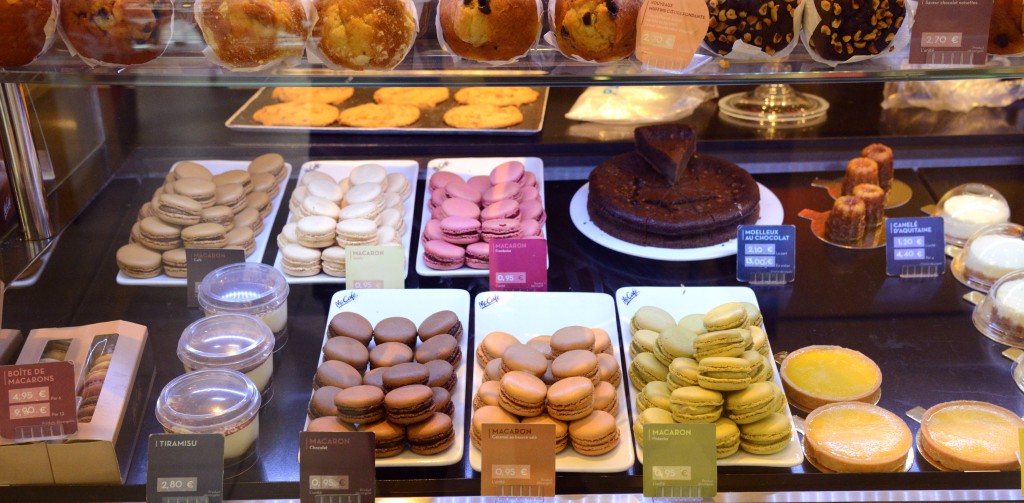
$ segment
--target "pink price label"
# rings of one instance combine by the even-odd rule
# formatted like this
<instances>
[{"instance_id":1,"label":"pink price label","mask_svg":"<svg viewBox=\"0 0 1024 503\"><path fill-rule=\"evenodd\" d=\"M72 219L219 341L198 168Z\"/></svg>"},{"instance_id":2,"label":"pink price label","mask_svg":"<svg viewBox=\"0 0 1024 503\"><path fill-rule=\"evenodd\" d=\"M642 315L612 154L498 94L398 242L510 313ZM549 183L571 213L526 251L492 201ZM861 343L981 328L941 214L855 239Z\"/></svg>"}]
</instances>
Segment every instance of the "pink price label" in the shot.
<instances>
[{"instance_id":1,"label":"pink price label","mask_svg":"<svg viewBox=\"0 0 1024 503\"><path fill-rule=\"evenodd\" d=\"M74 365L70 362L50 362L0 367L0 437L16 441L46 440L66 437L77 431L75 381Z\"/></svg>"},{"instance_id":2,"label":"pink price label","mask_svg":"<svg viewBox=\"0 0 1024 503\"><path fill-rule=\"evenodd\" d=\"M27 389L9 390L9 403L16 404L36 402L49 400L49 387L37 387Z\"/></svg>"},{"instance_id":3,"label":"pink price label","mask_svg":"<svg viewBox=\"0 0 1024 503\"><path fill-rule=\"evenodd\" d=\"M542 239L528 238L530 239L510 239L494 240L490 242L490 290L495 291L547 291L547 249L546 240Z\"/></svg>"},{"instance_id":4,"label":"pink price label","mask_svg":"<svg viewBox=\"0 0 1024 503\"><path fill-rule=\"evenodd\" d=\"M655 68L673 71L681 71L687 68L708 30L710 19L709 11L705 0L648 0L643 3L637 16L637 33L636 56L642 63Z\"/></svg>"},{"instance_id":5,"label":"pink price label","mask_svg":"<svg viewBox=\"0 0 1024 503\"><path fill-rule=\"evenodd\" d=\"M43 403L39 404L17 405L12 405L9 412L12 419L22 419L45 418L50 417L50 408L48 403Z\"/></svg>"}]
</instances>

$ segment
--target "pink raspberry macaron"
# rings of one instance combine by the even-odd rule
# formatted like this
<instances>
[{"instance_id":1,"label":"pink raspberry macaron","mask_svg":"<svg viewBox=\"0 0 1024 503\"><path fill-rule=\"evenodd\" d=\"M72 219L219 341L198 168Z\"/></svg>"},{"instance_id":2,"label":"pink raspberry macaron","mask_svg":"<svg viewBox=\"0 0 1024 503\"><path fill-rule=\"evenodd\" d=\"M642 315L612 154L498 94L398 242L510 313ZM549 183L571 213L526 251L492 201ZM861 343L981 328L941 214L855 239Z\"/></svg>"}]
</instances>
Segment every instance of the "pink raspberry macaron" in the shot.
<instances>
[{"instance_id":1,"label":"pink raspberry macaron","mask_svg":"<svg viewBox=\"0 0 1024 503\"><path fill-rule=\"evenodd\" d=\"M458 175L454 173L446 171L438 171L431 176L429 182L429 187L432 192L443 191L443 188L449 183L456 180L462 181L462 178Z\"/></svg>"},{"instance_id":2,"label":"pink raspberry macaron","mask_svg":"<svg viewBox=\"0 0 1024 503\"><path fill-rule=\"evenodd\" d=\"M519 185L515 183L502 183L492 187L483 193L482 201L484 208L501 200L512 199L518 202L521 198L521 189Z\"/></svg>"},{"instance_id":3,"label":"pink raspberry macaron","mask_svg":"<svg viewBox=\"0 0 1024 503\"><path fill-rule=\"evenodd\" d=\"M460 245L469 245L480 241L480 235L481 223L478 219L458 216L449 216L440 222L443 240L449 243Z\"/></svg>"},{"instance_id":4,"label":"pink raspberry macaron","mask_svg":"<svg viewBox=\"0 0 1024 503\"><path fill-rule=\"evenodd\" d=\"M451 182L445 186L444 191L447 197L452 198L457 198L466 200L478 205L480 204L482 197L482 193L478 190L466 182L461 180Z\"/></svg>"},{"instance_id":5,"label":"pink raspberry macaron","mask_svg":"<svg viewBox=\"0 0 1024 503\"><path fill-rule=\"evenodd\" d=\"M435 212L447 198L447 197L443 189L431 193L429 205L431 212Z\"/></svg>"},{"instance_id":6,"label":"pink raspberry macaron","mask_svg":"<svg viewBox=\"0 0 1024 503\"><path fill-rule=\"evenodd\" d=\"M496 166L491 172L489 177L492 185L496 185L504 183L515 183L519 185L525 174L525 167L520 161L508 161Z\"/></svg>"},{"instance_id":7,"label":"pink raspberry macaron","mask_svg":"<svg viewBox=\"0 0 1024 503\"><path fill-rule=\"evenodd\" d=\"M490 177L485 175L479 175L471 177L467 181L467 183L475 188L482 193L491 187Z\"/></svg>"},{"instance_id":8,"label":"pink raspberry macaron","mask_svg":"<svg viewBox=\"0 0 1024 503\"><path fill-rule=\"evenodd\" d=\"M443 240L443 233L441 229L441 220L437 219L432 219L425 224L422 239L424 243L435 240Z\"/></svg>"},{"instance_id":9,"label":"pink raspberry macaron","mask_svg":"<svg viewBox=\"0 0 1024 503\"><path fill-rule=\"evenodd\" d=\"M524 201L519 205L520 215L521 219L532 219L537 221L542 224L547 219L542 205L540 201L535 199L533 200Z\"/></svg>"},{"instance_id":10,"label":"pink raspberry macaron","mask_svg":"<svg viewBox=\"0 0 1024 503\"><path fill-rule=\"evenodd\" d=\"M538 183L536 175L534 173L527 171L524 175L523 180L522 178L521 185L524 187L538 187Z\"/></svg>"},{"instance_id":11,"label":"pink raspberry macaron","mask_svg":"<svg viewBox=\"0 0 1024 503\"><path fill-rule=\"evenodd\" d=\"M465 264L465 250L463 247L451 244L441 240L433 240L424 244L424 253L423 257L425 265L433 269L440 270L452 270L460 268Z\"/></svg>"},{"instance_id":12,"label":"pink raspberry macaron","mask_svg":"<svg viewBox=\"0 0 1024 503\"><path fill-rule=\"evenodd\" d=\"M522 188L520 192L521 197L521 201L536 200L540 200L540 194L538 188L532 186L528 186Z\"/></svg>"},{"instance_id":13,"label":"pink raspberry macaron","mask_svg":"<svg viewBox=\"0 0 1024 503\"><path fill-rule=\"evenodd\" d=\"M462 199L456 198L452 198L444 201L438 210L432 214L443 220L448 217L456 216L475 219L479 220L481 210L478 205L472 202Z\"/></svg>"},{"instance_id":14,"label":"pink raspberry macaron","mask_svg":"<svg viewBox=\"0 0 1024 503\"><path fill-rule=\"evenodd\" d=\"M486 242L496 239L503 239L518 238L522 236L520 221L512 219L496 219L483 222L481 228L482 239Z\"/></svg>"},{"instance_id":15,"label":"pink raspberry macaron","mask_svg":"<svg viewBox=\"0 0 1024 503\"><path fill-rule=\"evenodd\" d=\"M521 233L522 237L533 237L540 236L542 228L539 222L535 220L531 219L521 220L520 225Z\"/></svg>"},{"instance_id":16,"label":"pink raspberry macaron","mask_svg":"<svg viewBox=\"0 0 1024 503\"><path fill-rule=\"evenodd\" d=\"M520 219L520 212L519 203L513 200L508 200L499 201L483 209L480 213L480 219L485 221L488 220L505 218Z\"/></svg>"},{"instance_id":17,"label":"pink raspberry macaron","mask_svg":"<svg viewBox=\"0 0 1024 503\"><path fill-rule=\"evenodd\" d=\"M478 242L468 246L466 249L465 261L466 259L466 266L476 269L489 269L489 253L490 247L489 243L483 242Z\"/></svg>"}]
</instances>

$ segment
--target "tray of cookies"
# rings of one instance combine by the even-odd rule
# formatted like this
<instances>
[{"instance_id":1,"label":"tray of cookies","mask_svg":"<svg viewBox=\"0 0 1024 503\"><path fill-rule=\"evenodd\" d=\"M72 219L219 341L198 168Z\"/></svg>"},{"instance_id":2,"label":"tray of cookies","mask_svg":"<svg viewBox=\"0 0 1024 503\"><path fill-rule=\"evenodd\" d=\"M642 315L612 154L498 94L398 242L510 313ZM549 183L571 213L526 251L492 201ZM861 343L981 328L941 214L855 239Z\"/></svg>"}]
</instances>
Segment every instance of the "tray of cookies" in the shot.
<instances>
[{"instance_id":1,"label":"tray of cookies","mask_svg":"<svg viewBox=\"0 0 1024 503\"><path fill-rule=\"evenodd\" d=\"M261 88L224 123L230 129L244 131L285 132L311 132L354 134L497 134L524 135L539 133L543 125L549 88L537 87L471 87L456 89L441 87L412 88L408 87L368 88L335 87L327 88L309 87L305 88Z\"/></svg>"}]
</instances>

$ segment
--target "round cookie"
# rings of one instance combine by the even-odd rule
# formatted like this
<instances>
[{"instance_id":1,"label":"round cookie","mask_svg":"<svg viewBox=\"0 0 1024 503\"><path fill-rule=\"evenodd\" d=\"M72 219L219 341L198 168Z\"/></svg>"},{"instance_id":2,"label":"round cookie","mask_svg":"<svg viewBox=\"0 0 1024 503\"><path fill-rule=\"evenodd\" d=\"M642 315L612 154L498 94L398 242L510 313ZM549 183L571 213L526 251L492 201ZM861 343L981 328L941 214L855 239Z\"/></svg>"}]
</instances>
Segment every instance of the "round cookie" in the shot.
<instances>
[{"instance_id":1,"label":"round cookie","mask_svg":"<svg viewBox=\"0 0 1024 503\"><path fill-rule=\"evenodd\" d=\"M513 126L523 121L523 115L518 108L511 106L501 107L493 105L463 105L452 108L443 114L443 121L450 126L462 129L498 129Z\"/></svg>"},{"instance_id":2,"label":"round cookie","mask_svg":"<svg viewBox=\"0 0 1024 503\"><path fill-rule=\"evenodd\" d=\"M383 128L408 126L418 121L420 117L420 109L414 106L404 105L388 105L372 103L368 103L343 110L339 117L340 123L345 126L363 128Z\"/></svg>"},{"instance_id":3,"label":"round cookie","mask_svg":"<svg viewBox=\"0 0 1024 503\"><path fill-rule=\"evenodd\" d=\"M351 98L354 93L354 88L350 87L278 87L273 89L272 98L283 102L302 101L324 103L332 104L336 105L341 104Z\"/></svg>"},{"instance_id":4,"label":"round cookie","mask_svg":"<svg viewBox=\"0 0 1024 503\"><path fill-rule=\"evenodd\" d=\"M256 111L253 116L254 120L266 126L294 126L317 127L330 125L338 119L339 113L337 108L326 103L308 102L287 102L278 104L265 106Z\"/></svg>"},{"instance_id":5,"label":"round cookie","mask_svg":"<svg viewBox=\"0 0 1024 503\"><path fill-rule=\"evenodd\" d=\"M540 97L538 92L528 87L471 87L458 90L453 98L460 104L467 105L490 105L502 107L509 106L521 106L535 102Z\"/></svg>"},{"instance_id":6,"label":"round cookie","mask_svg":"<svg viewBox=\"0 0 1024 503\"><path fill-rule=\"evenodd\" d=\"M375 91L373 97L375 102L379 104L414 106L421 109L431 109L448 100L450 95L448 88L442 87L385 87Z\"/></svg>"}]
</instances>

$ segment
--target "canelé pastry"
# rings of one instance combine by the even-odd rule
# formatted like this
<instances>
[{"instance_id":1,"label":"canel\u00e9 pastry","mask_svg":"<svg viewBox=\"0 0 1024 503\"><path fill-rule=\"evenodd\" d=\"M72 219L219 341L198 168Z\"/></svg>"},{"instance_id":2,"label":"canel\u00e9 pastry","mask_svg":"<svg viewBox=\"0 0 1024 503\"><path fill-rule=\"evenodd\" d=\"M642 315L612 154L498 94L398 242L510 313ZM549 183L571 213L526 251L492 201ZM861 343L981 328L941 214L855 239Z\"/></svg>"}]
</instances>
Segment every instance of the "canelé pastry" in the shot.
<instances>
[{"instance_id":1,"label":"canel\u00e9 pastry","mask_svg":"<svg viewBox=\"0 0 1024 503\"><path fill-rule=\"evenodd\" d=\"M636 41L636 19L641 4L641 0L556 0L554 4L554 13L549 13L558 48L566 55L579 57L589 61L606 62L626 58L634 53Z\"/></svg>"},{"instance_id":2,"label":"canel\u00e9 pastry","mask_svg":"<svg viewBox=\"0 0 1024 503\"><path fill-rule=\"evenodd\" d=\"M878 169L879 186L887 193L891 186L894 175L893 153L891 149L884 144L874 143L862 149L861 156L872 160L876 162Z\"/></svg>"},{"instance_id":3,"label":"canel\u00e9 pastry","mask_svg":"<svg viewBox=\"0 0 1024 503\"><path fill-rule=\"evenodd\" d=\"M1017 269L1024 269L1024 227L1016 224L996 224L988 227L978 232L968 241L962 254L965 258L963 264L965 276L977 282L991 284L1003 276Z\"/></svg>"},{"instance_id":4,"label":"canel\u00e9 pastry","mask_svg":"<svg viewBox=\"0 0 1024 503\"><path fill-rule=\"evenodd\" d=\"M1013 279L1008 277L1005 281L1001 283L995 293L995 302L993 306L993 321L1009 336L1020 341L1024 341L1024 279Z\"/></svg>"},{"instance_id":5,"label":"canel\u00e9 pastry","mask_svg":"<svg viewBox=\"0 0 1024 503\"><path fill-rule=\"evenodd\" d=\"M15 67L28 64L45 51L54 34L57 11L57 3L52 0L17 0L0 2L0 67Z\"/></svg>"},{"instance_id":6,"label":"canel\u00e9 pastry","mask_svg":"<svg viewBox=\"0 0 1024 503\"><path fill-rule=\"evenodd\" d=\"M771 56L784 49L795 40L794 15L800 2L796 0L720 0L708 2L710 18L708 31L705 37L705 42L710 49L719 55L727 55L732 52L734 43L740 41L756 47Z\"/></svg>"},{"instance_id":7,"label":"canel\u00e9 pastry","mask_svg":"<svg viewBox=\"0 0 1024 503\"><path fill-rule=\"evenodd\" d=\"M536 0L440 0L438 11L440 30L439 37L455 54L468 59L482 61L502 61L514 59L523 55L538 41L541 28L540 8Z\"/></svg>"},{"instance_id":8,"label":"canel\u00e9 pastry","mask_svg":"<svg viewBox=\"0 0 1024 503\"><path fill-rule=\"evenodd\" d=\"M112 65L130 65L146 63L162 54L169 40L168 28L172 16L173 6L169 0L61 0L60 5L60 22L66 42L83 57Z\"/></svg>"},{"instance_id":9,"label":"canel\u00e9 pastry","mask_svg":"<svg viewBox=\"0 0 1024 503\"><path fill-rule=\"evenodd\" d=\"M318 17L312 35L318 49L331 63L355 70L377 69L382 70L394 68L402 61L412 46L417 32L416 19L403 0L316 0L313 4Z\"/></svg>"},{"instance_id":10,"label":"canel\u00e9 pastry","mask_svg":"<svg viewBox=\"0 0 1024 503\"><path fill-rule=\"evenodd\" d=\"M1024 428L1024 423L1019 416L1010 411L992 404L974 401L956 401L938 404L927 410L921 420L919 445L924 458L937 467L944 470L971 471L989 470L1014 471L1019 469L1017 442L1012 441L1020 428Z\"/></svg>"},{"instance_id":11,"label":"canel\u00e9 pastry","mask_svg":"<svg viewBox=\"0 0 1024 503\"><path fill-rule=\"evenodd\" d=\"M864 237L866 230L866 208L864 202L855 196L844 196L835 200L833 208L826 221L825 235L833 241L840 243L847 243L856 242Z\"/></svg>"},{"instance_id":12,"label":"canel\u00e9 pastry","mask_svg":"<svg viewBox=\"0 0 1024 503\"><path fill-rule=\"evenodd\" d=\"M865 157L861 157L850 160L847 164L842 186L842 195L852 195L854 187L861 184L870 184L879 185L879 168L877 164L874 160Z\"/></svg>"},{"instance_id":13,"label":"canel\u00e9 pastry","mask_svg":"<svg viewBox=\"0 0 1024 503\"><path fill-rule=\"evenodd\" d=\"M849 401L876 403L881 393L882 374L876 363L860 352L837 346L816 346L805 347L791 353L783 360L779 370L786 395L790 402L800 408L809 411L830 403Z\"/></svg>"},{"instance_id":14,"label":"canel\u00e9 pastry","mask_svg":"<svg viewBox=\"0 0 1024 503\"><path fill-rule=\"evenodd\" d=\"M815 466L825 472L898 472L903 470L912 444L912 435L906 424L896 415L875 405L858 402L840 402L822 406L810 413L805 420L804 452L807 458Z\"/></svg>"},{"instance_id":15,"label":"canel\u00e9 pastry","mask_svg":"<svg viewBox=\"0 0 1024 503\"><path fill-rule=\"evenodd\" d=\"M1024 53L1024 2L1017 0L993 0L993 5L990 24L988 44L988 52L992 54L1009 55Z\"/></svg>"},{"instance_id":16,"label":"canel\u00e9 pastry","mask_svg":"<svg viewBox=\"0 0 1024 503\"><path fill-rule=\"evenodd\" d=\"M878 226L882 221L884 217L885 199L885 192L880 186L872 184L860 184L854 187L852 194L865 203L865 218L866 228L872 229Z\"/></svg>"},{"instance_id":17,"label":"canel\u00e9 pastry","mask_svg":"<svg viewBox=\"0 0 1024 503\"><path fill-rule=\"evenodd\" d=\"M813 9L813 18L821 19L816 23L808 23L808 17L812 16L812 12L805 12L804 27L809 49L825 60L839 62L843 62L857 56L875 56L895 49L892 45L897 32L904 22L907 12L905 0L881 0L877 3L858 0L812 0L806 8Z\"/></svg>"},{"instance_id":18,"label":"canel\u00e9 pastry","mask_svg":"<svg viewBox=\"0 0 1024 503\"><path fill-rule=\"evenodd\" d=\"M218 60L229 68L256 68L290 58L300 57L309 34L309 24L305 8L300 0L205 0L195 2L195 18L206 42Z\"/></svg>"}]
</instances>

